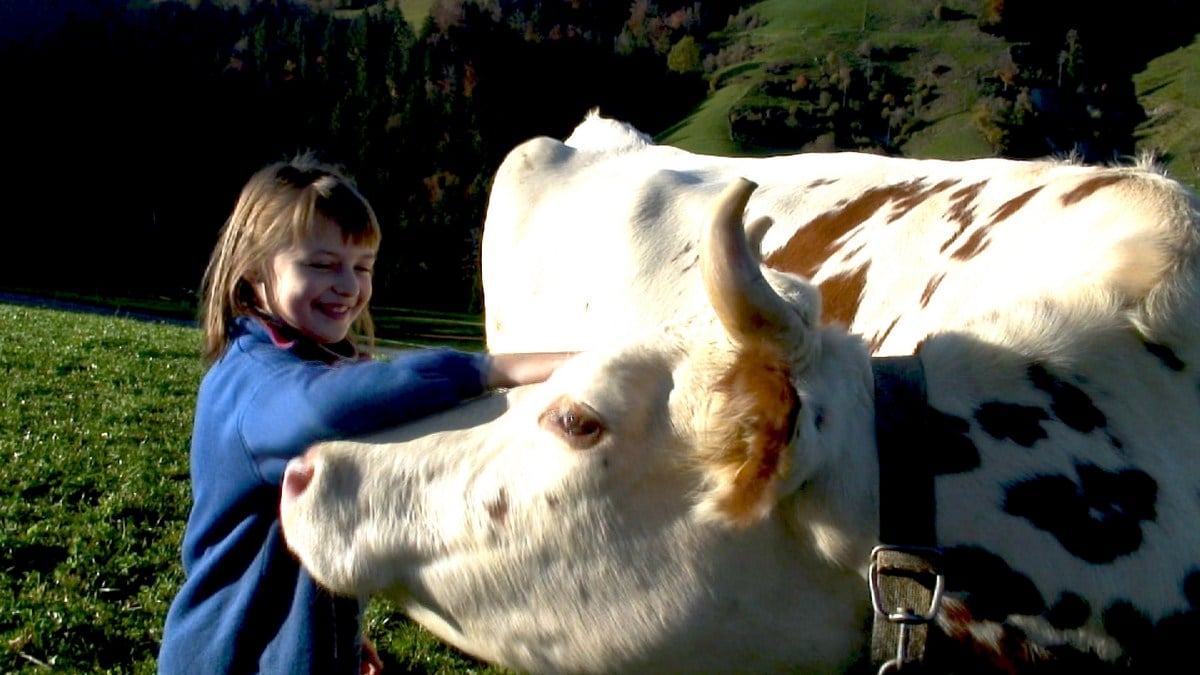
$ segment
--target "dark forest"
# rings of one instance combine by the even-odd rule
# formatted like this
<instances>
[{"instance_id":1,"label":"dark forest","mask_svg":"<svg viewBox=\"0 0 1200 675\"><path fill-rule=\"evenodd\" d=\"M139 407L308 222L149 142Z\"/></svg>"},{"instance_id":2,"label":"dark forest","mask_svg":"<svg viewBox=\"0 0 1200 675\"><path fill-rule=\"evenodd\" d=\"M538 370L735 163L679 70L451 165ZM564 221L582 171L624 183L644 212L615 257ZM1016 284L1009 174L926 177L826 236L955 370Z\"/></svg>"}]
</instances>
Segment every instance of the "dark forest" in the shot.
<instances>
[{"instance_id":1,"label":"dark forest","mask_svg":"<svg viewBox=\"0 0 1200 675\"><path fill-rule=\"evenodd\" d=\"M684 118L710 93L713 72L739 53L729 36L752 20L736 0L570 0L438 0L419 27L408 24L395 1L201 0L13 0L0 7L0 73L4 73L9 244L0 282L5 287L192 298L213 242L244 180L260 166L308 149L345 168L374 205L384 224L384 240L376 283L376 304L480 312L477 250L491 177L506 152L533 135L565 136L593 106L655 135ZM1154 45L1122 44L1122 57L1184 43L1196 30L1184 1L1149 0L1135 18L1091 11L1087 2L987 1L960 10L937 4L939 17L976 20L981 29L1013 41L1013 71L979 83L991 107L980 107L977 123L1000 155L1031 157L1081 148L1087 159L1103 160L1129 151L1140 112L1117 52L1100 46L1121 42L1121 30L1153 36ZM839 72L781 70L793 111L781 126L777 97L767 96L730 111L731 137L748 151L799 149L826 124L838 147L892 153L919 121L867 101L937 96L925 82L904 80L880 65L856 80L856 69L841 64ZM1032 115L1031 94L1055 96L1053 114ZM848 105L802 114L831 92ZM883 65L887 54L867 54Z\"/></svg>"}]
</instances>

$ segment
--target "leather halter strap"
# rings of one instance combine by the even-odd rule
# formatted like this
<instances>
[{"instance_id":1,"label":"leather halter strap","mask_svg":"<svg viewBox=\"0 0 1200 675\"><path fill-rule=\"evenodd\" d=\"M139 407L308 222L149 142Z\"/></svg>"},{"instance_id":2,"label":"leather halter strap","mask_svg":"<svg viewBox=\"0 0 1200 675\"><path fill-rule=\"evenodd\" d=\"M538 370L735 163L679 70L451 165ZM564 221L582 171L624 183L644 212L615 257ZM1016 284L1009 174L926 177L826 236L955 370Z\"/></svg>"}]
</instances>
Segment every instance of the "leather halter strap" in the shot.
<instances>
[{"instance_id":1,"label":"leather halter strap","mask_svg":"<svg viewBox=\"0 0 1200 675\"><path fill-rule=\"evenodd\" d=\"M928 459L927 404L923 366L918 356L871 358L875 385L875 423L879 470L879 532L881 545L872 552L869 579L874 616L870 661L879 673L918 671L924 658L929 625L937 614L944 582L940 572L941 556L936 546L936 504L933 475Z\"/></svg>"},{"instance_id":2,"label":"leather halter strap","mask_svg":"<svg viewBox=\"0 0 1200 675\"><path fill-rule=\"evenodd\" d=\"M930 437L927 431L927 402L923 367L918 356L871 358L875 385L875 427L880 476L880 542L891 545L932 546L936 544L935 518L936 510L933 476L924 447Z\"/></svg>"}]
</instances>

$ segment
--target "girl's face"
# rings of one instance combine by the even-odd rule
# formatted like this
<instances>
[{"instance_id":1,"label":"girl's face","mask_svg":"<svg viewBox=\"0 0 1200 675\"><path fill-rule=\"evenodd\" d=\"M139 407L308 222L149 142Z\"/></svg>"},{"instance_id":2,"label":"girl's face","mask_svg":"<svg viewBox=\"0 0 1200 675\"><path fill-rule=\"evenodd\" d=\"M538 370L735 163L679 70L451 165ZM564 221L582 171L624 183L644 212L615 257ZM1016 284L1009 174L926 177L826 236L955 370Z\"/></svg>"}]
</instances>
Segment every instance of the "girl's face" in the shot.
<instances>
[{"instance_id":1,"label":"girl's face","mask_svg":"<svg viewBox=\"0 0 1200 675\"><path fill-rule=\"evenodd\" d=\"M312 236L276 253L269 268L274 280L273 295L266 284L257 284L260 302L280 319L309 338L321 344L335 343L346 338L352 324L369 302L372 291L372 276L376 255L376 248L352 243L344 239L342 231L337 224L319 214Z\"/></svg>"}]
</instances>

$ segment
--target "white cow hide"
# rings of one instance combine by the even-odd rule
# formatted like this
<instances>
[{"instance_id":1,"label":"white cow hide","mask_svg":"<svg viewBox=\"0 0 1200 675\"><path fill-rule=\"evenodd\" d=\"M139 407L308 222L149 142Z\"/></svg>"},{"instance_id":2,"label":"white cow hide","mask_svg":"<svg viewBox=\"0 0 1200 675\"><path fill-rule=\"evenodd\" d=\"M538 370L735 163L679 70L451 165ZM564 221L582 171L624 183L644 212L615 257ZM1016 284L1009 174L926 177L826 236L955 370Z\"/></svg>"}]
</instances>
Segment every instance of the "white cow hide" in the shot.
<instances>
[{"instance_id":1,"label":"white cow hide","mask_svg":"<svg viewBox=\"0 0 1200 675\"><path fill-rule=\"evenodd\" d=\"M707 158L655 146L617 124L621 145L593 118L566 144L539 138L515 149L496 180L487 233L489 339L492 349L586 349L545 382L485 397L448 413L373 438L320 444L288 467L280 512L288 543L315 578L338 594L387 594L432 632L481 659L531 672L839 672L863 663L872 612L865 575L870 551L879 541L879 489L871 351L918 354L929 392L919 430L903 447L934 473L937 542L945 558L946 592L929 649L935 672L1008 673L1161 672L1187 651L1200 623L1200 378L1200 255L1197 203L1177 184L1147 171L999 161L927 162L848 154L752 160ZM762 247L784 272L765 270L743 235L744 216L775 218ZM822 319L830 307L863 336ZM848 286L856 302L830 301L831 292Z\"/></svg>"}]
</instances>

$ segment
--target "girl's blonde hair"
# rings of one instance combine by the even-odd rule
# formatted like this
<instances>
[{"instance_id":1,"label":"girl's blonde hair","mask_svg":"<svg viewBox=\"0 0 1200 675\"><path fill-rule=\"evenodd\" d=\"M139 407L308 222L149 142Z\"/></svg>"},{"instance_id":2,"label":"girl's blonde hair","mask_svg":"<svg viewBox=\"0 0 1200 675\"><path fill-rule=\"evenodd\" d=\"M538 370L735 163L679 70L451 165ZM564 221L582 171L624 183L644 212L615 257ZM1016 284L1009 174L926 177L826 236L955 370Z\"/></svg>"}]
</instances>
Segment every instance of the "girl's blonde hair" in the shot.
<instances>
[{"instance_id":1,"label":"girl's blonde hair","mask_svg":"<svg viewBox=\"0 0 1200 675\"><path fill-rule=\"evenodd\" d=\"M256 172L243 187L232 213L222 229L202 280L199 321L204 337L203 360L209 366L221 357L229 343L232 324L238 316L264 314L251 280L258 279L272 289L271 261L278 252L313 234L318 216L323 216L339 225L346 240L357 245L377 247L381 238L381 230L375 212L350 180L333 167L321 163L310 153L304 153L289 161L272 164ZM373 345L373 323L365 307L352 327L351 334L365 338L369 350Z\"/></svg>"}]
</instances>

